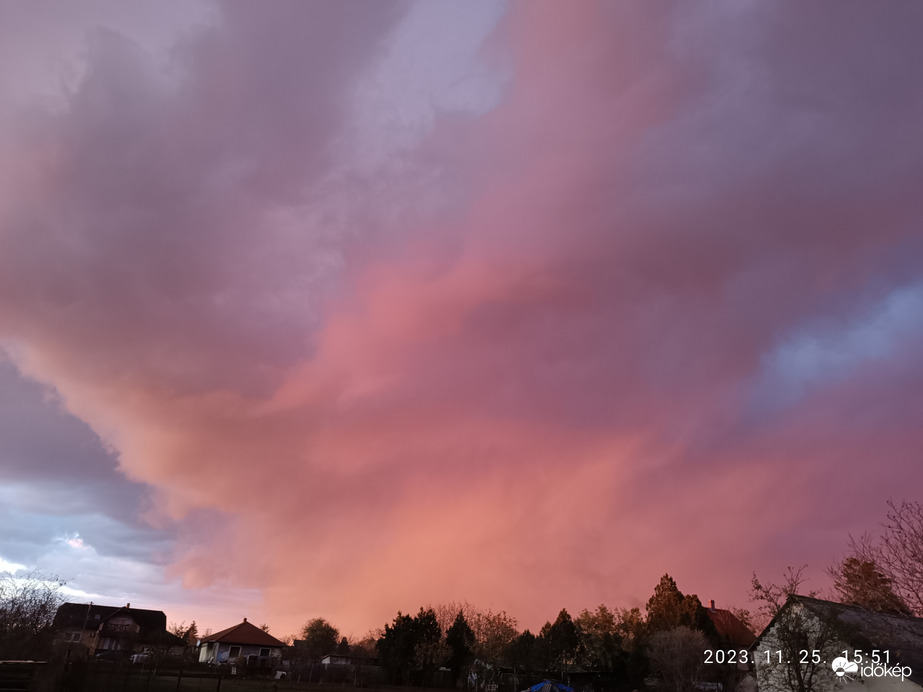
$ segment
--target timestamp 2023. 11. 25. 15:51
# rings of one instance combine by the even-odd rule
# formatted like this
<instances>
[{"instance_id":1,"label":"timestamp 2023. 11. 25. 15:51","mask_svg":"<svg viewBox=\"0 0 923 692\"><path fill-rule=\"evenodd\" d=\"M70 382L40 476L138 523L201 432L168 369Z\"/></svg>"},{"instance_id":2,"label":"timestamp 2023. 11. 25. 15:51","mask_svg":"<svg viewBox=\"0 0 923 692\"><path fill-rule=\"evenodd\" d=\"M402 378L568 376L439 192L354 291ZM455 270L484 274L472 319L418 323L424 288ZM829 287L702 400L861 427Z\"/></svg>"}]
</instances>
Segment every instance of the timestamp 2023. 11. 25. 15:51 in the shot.
<instances>
[{"instance_id":1,"label":"timestamp 2023. 11. 25. 15:51","mask_svg":"<svg viewBox=\"0 0 923 692\"><path fill-rule=\"evenodd\" d=\"M825 657L824 652L816 649L810 650L805 649L786 653L780 650L763 649L751 651L747 649L708 649L704 651L704 664L755 664L759 663L772 664L782 664L821 665L829 663ZM855 650L850 651L845 650L837 653L837 658L841 657L858 664L869 663L877 665L889 665L891 661L890 650L873 650L869 651Z\"/></svg>"}]
</instances>

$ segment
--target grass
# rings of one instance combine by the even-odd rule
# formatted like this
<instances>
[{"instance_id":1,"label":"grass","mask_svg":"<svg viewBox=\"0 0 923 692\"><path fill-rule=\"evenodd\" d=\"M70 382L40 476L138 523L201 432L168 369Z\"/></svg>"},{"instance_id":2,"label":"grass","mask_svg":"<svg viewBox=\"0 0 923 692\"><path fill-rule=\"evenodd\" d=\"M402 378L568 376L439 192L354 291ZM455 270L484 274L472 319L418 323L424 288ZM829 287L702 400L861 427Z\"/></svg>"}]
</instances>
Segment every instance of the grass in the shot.
<instances>
[{"instance_id":1,"label":"grass","mask_svg":"<svg viewBox=\"0 0 923 692\"><path fill-rule=\"evenodd\" d=\"M216 676L196 676L194 672L179 678L175 671L169 671L148 680L147 671L127 669L119 670L91 670L83 686L84 692L218 692L220 679ZM284 692L288 690L298 690L316 692L359 692L350 684L323 684L259 678L243 679L235 677L221 677L220 682L220 692ZM416 692L435 692L420 688L367 687L363 692L388 692L392 690L404 692L411 688Z\"/></svg>"}]
</instances>

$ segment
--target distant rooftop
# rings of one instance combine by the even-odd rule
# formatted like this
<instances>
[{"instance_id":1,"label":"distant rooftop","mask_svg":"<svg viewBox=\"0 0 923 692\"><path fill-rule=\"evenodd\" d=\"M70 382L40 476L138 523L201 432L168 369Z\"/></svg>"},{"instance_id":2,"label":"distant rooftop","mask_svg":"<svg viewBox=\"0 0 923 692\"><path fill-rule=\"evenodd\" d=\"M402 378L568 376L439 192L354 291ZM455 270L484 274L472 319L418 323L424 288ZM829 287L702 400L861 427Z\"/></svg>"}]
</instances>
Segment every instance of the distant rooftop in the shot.
<instances>
[{"instance_id":1,"label":"distant rooftop","mask_svg":"<svg viewBox=\"0 0 923 692\"><path fill-rule=\"evenodd\" d=\"M96 604L78 603L67 602L62 604L57 610L52 626L57 629L98 629L99 625L118 613L131 617L142 629L151 630L166 630L167 624L167 617L163 611L131 608L129 603L124 606L112 606Z\"/></svg>"}]
</instances>

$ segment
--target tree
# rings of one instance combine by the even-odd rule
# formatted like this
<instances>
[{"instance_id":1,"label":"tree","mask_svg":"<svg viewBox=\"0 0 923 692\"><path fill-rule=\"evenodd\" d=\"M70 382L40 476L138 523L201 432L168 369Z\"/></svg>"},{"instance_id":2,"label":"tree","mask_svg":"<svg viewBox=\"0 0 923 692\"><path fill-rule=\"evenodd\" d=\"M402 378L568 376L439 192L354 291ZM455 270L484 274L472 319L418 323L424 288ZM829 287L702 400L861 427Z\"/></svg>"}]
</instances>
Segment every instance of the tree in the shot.
<instances>
[{"instance_id":1,"label":"tree","mask_svg":"<svg viewBox=\"0 0 923 692\"><path fill-rule=\"evenodd\" d=\"M898 505L889 499L887 503L889 510L882 525L882 533L877 539L867 533L858 539L850 538L851 555L862 562L872 562L882 575L890 580L890 586L916 616L923 617L923 503L903 501Z\"/></svg>"},{"instance_id":2,"label":"tree","mask_svg":"<svg viewBox=\"0 0 923 692\"><path fill-rule=\"evenodd\" d=\"M187 627L184 621L177 623L169 624L168 631L175 636L185 641L187 645L192 646L196 645L198 638L198 632L196 622L194 621Z\"/></svg>"},{"instance_id":3,"label":"tree","mask_svg":"<svg viewBox=\"0 0 923 692\"><path fill-rule=\"evenodd\" d=\"M460 612L474 633L475 639L473 654L480 668L495 669L502 661L508 646L518 635L516 619L504 611L482 610L465 601L439 604L430 608L435 613L442 631L447 632Z\"/></svg>"},{"instance_id":4,"label":"tree","mask_svg":"<svg viewBox=\"0 0 923 692\"><path fill-rule=\"evenodd\" d=\"M666 684L676 692L689 692L694 689L704 663L703 651L707 648L707 640L702 632L686 626L679 626L672 629L656 631L648 640L647 653L652 669L661 676Z\"/></svg>"},{"instance_id":5,"label":"tree","mask_svg":"<svg viewBox=\"0 0 923 692\"><path fill-rule=\"evenodd\" d=\"M875 611L899 615L910 615L911 611L901 597L892 588L892 580L881 572L873 561L853 557L849 557L828 568L828 574L832 577L839 601L848 605L854 605Z\"/></svg>"},{"instance_id":6,"label":"tree","mask_svg":"<svg viewBox=\"0 0 923 692\"><path fill-rule=\"evenodd\" d=\"M577 627L566 609L561 609L554 623L548 623L541 629L540 636L546 644L550 662L554 667L560 670L561 678L565 675L567 668L575 663L580 643Z\"/></svg>"},{"instance_id":7,"label":"tree","mask_svg":"<svg viewBox=\"0 0 923 692\"><path fill-rule=\"evenodd\" d=\"M463 611L459 610L455 620L446 632L446 644L449 653L447 663L452 675L453 684L459 679L462 673L472 661L476 642L474 633L464 616Z\"/></svg>"},{"instance_id":8,"label":"tree","mask_svg":"<svg viewBox=\"0 0 923 692\"><path fill-rule=\"evenodd\" d=\"M364 637L350 644L350 650L352 655L364 658L373 658L377 649L377 642L383 634L383 630L371 630Z\"/></svg>"},{"instance_id":9,"label":"tree","mask_svg":"<svg viewBox=\"0 0 923 692\"><path fill-rule=\"evenodd\" d=\"M622 648L627 652L632 652L637 649L645 633L645 621L639 607L635 607L630 609L620 608L616 610L616 632L620 639Z\"/></svg>"},{"instance_id":10,"label":"tree","mask_svg":"<svg viewBox=\"0 0 923 692\"><path fill-rule=\"evenodd\" d=\"M57 610L63 601L60 590L66 583L57 577L45 575L34 571L19 577L7 572L0 574L0 659L22 659L43 658L50 654L54 636L52 625Z\"/></svg>"},{"instance_id":11,"label":"tree","mask_svg":"<svg viewBox=\"0 0 923 692\"><path fill-rule=\"evenodd\" d=\"M643 680L647 665L643 644L647 631L646 623L639 607L629 609L621 608L616 610L616 632L619 636L620 646L625 655L626 674L628 678L639 683Z\"/></svg>"},{"instance_id":12,"label":"tree","mask_svg":"<svg viewBox=\"0 0 923 692\"><path fill-rule=\"evenodd\" d=\"M456 618L458 613L461 612L464 618L469 625L481 614L480 610L470 603L466 601L451 601L429 606L429 609L433 610L442 631L446 632L450 629Z\"/></svg>"},{"instance_id":13,"label":"tree","mask_svg":"<svg viewBox=\"0 0 923 692\"><path fill-rule=\"evenodd\" d=\"M392 684L401 684L408 680L414 663L415 637L414 619L408 615L404 615L399 611L391 625L386 624L382 635L377 642L377 647L382 665L389 674Z\"/></svg>"},{"instance_id":14,"label":"tree","mask_svg":"<svg viewBox=\"0 0 923 692\"><path fill-rule=\"evenodd\" d=\"M779 583L761 583L754 571L752 576L750 598L758 606L754 617L756 625L762 630L777 613L782 609L789 597L799 593L807 579L804 575L807 565L803 565L797 568L788 566L783 574L783 580ZM806 594L811 597L816 597L816 591L811 591Z\"/></svg>"},{"instance_id":15,"label":"tree","mask_svg":"<svg viewBox=\"0 0 923 692\"><path fill-rule=\"evenodd\" d=\"M591 670L611 672L622 667L623 652L621 646L620 637L617 630L618 625L615 614L604 605L600 604L595 611L582 610L575 621L580 639L579 654L579 662L582 666Z\"/></svg>"},{"instance_id":16,"label":"tree","mask_svg":"<svg viewBox=\"0 0 923 692\"><path fill-rule=\"evenodd\" d=\"M196 622L193 620L183 636L188 645L193 646L197 645L198 639L198 631Z\"/></svg>"},{"instance_id":17,"label":"tree","mask_svg":"<svg viewBox=\"0 0 923 692\"><path fill-rule=\"evenodd\" d=\"M304 656L309 659L316 660L335 651L339 638L339 632L336 628L323 618L315 618L306 623L301 633L301 637L305 642L303 649Z\"/></svg>"},{"instance_id":18,"label":"tree","mask_svg":"<svg viewBox=\"0 0 923 692\"><path fill-rule=\"evenodd\" d=\"M387 670L394 684L412 684L415 679L425 683L428 674L435 670L447 654L441 640L441 630L433 609L421 609L415 618L399 612L391 625L386 625L377 645L383 667Z\"/></svg>"},{"instance_id":19,"label":"tree","mask_svg":"<svg viewBox=\"0 0 923 692\"><path fill-rule=\"evenodd\" d=\"M508 646L505 655L515 674L519 672L528 672L535 671L539 668L538 657L536 649L536 637L528 629L516 637Z\"/></svg>"},{"instance_id":20,"label":"tree","mask_svg":"<svg viewBox=\"0 0 923 692\"><path fill-rule=\"evenodd\" d=\"M414 619L414 663L422 684L426 685L433 674L438 668L447 655L447 650L442 641L441 632L435 613L431 608L427 609L421 608L419 613Z\"/></svg>"},{"instance_id":21,"label":"tree","mask_svg":"<svg viewBox=\"0 0 923 692\"><path fill-rule=\"evenodd\" d=\"M684 626L705 631L709 635L715 634L714 627L710 620L697 595L685 595L680 592L673 578L668 574L664 574L646 605L648 631L652 633L658 631L675 629L677 627Z\"/></svg>"},{"instance_id":22,"label":"tree","mask_svg":"<svg viewBox=\"0 0 923 692\"><path fill-rule=\"evenodd\" d=\"M512 640L518 635L516 619L504 611L495 612L489 609L485 612L481 611L475 611L468 621L475 635L476 643L474 649L474 653L477 658L490 666L495 667L499 665L505 651Z\"/></svg>"}]
</instances>

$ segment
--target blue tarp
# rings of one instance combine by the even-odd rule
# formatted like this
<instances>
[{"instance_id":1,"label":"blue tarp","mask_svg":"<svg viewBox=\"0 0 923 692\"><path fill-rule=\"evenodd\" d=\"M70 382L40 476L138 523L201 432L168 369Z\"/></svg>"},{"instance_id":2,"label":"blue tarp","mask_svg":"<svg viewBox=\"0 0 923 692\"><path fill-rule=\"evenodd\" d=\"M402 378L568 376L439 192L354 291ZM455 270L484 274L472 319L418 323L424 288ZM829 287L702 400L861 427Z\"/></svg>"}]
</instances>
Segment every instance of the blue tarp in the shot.
<instances>
[{"instance_id":1,"label":"blue tarp","mask_svg":"<svg viewBox=\"0 0 923 692\"><path fill-rule=\"evenodd\" d=\"M536 684L522 692L574 692L574 689L564 684L547 680Z\"/></svg>"}]
</instances>

